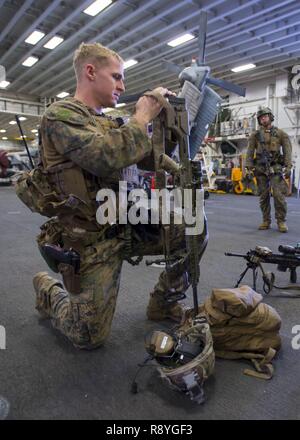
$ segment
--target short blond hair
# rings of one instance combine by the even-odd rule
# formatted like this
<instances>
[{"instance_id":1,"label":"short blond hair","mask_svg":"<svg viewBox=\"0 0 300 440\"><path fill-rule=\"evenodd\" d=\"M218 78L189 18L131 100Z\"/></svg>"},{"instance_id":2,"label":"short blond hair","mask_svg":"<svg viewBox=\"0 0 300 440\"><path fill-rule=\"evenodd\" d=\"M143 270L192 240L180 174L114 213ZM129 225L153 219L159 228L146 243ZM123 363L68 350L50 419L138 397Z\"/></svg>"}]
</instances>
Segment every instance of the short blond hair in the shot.
<instances>
[{"instance_id":1,"label":"short blond hair","mask_svg":"<svg viewBox=\"0 0 300 440\"><path fill-rule=\"evenodd\" d=\"M81 43L79 47L76 50L73 57L73 65L77 79L79 78L84 64L87 63L91 63L93 64L98 63L98 65L104 66L108 64L110 58L115 57L119 62L124 63L123 59L114 51L104 46L99 43Z\"/></svg>"}]
</instances>

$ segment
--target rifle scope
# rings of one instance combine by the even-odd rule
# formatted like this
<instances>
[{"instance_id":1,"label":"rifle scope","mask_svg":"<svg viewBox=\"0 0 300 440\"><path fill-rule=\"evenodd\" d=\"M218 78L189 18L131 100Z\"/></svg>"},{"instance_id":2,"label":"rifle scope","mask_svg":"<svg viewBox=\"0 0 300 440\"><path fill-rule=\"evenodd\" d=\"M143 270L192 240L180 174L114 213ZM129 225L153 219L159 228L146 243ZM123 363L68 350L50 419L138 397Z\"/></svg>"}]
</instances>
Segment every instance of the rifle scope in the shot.
<instances>
[{"instance_id":1,"label":"rifle scope","mask_svg":"<svg viewBox=\"0 0 300 440\"><path fill-rule=\"evenodd\" d=\"M284 254L300 254L300 248L292 247L294 246L284 245L279 245L278 250L280 252Z\"/></svg>"}]
</instances>

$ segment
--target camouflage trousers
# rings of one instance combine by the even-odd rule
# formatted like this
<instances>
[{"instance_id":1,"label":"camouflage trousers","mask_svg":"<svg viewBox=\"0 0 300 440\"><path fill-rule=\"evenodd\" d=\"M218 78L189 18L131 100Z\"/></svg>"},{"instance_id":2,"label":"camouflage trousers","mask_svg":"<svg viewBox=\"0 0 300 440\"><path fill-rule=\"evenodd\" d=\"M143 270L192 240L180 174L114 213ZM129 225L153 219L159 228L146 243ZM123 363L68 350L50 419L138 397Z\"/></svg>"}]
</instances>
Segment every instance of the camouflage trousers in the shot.
<instances>
[{"instance_id":1,"label":"camouflage trousers","mask_svg":"<svg viewBox=\"0 0 300 440\"><path fill-rule=\"evenodd\" d=\"M109 239L97 238L99 233L79 233L79 228L69 229L63 228L56 220L52 219L42 226L42 232L38 237L38 244L55 243L62 240L66 248L72 247L80 253L80 293L75 295L67 291L61 286L51 284L51 306L50 315L53 326L62 332L78 348L92 349L102 345L109 335L116 304L119 289L125 242L122 235ZM159 234L150 240L133 240L132 256L157 255L164 254ZM183 225L172 225L170 239L170 251L185 251L185 238ZM166 270L160 274L158 282L155 286L152 295L161 295L166 285ZM199 262L206 247L208 236L205 221L205 227L203 233L196 237L199 241ZM182 291L182 283L178 282L185 269L185 264L180 264L173 281L174 291L178 288ZM183 289L188 289L188 283Z\"/></svg>"},{"instance_id":2,"label":"camouflage trousers","mask_svg":"<svg viewBox=\"0 0 300 440\"><path fill-rule=\"evenodd\" d=\"M262 212L263 221L271 223L271 189L274 201L275 217L278 222L285 222L287 213L287 204L285 198L287 194L287 186L283 178L280 174L274 174L269 177L264 174L260 174L256 176L257 178L258 190L260 198L260 208Z\"/></svg>"}]
</instances>

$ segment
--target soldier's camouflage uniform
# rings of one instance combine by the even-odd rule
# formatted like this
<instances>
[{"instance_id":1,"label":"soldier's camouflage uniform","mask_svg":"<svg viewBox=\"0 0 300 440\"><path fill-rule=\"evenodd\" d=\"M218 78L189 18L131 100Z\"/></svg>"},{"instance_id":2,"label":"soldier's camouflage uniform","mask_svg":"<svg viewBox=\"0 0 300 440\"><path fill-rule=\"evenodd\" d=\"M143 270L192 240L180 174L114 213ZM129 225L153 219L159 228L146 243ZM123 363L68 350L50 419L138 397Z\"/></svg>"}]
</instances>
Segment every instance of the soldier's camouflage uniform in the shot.
<instances>
[{"instance_id":1,"label":"soldier's camouflage uniform","mask_svg":"<svg viewBox=\"0 0 300 440\"><path fill-rule=\"evenodd\" d=\"M62 204L57 204L57 217L52 218L41 227L41 233L38 237L38 244L60 244L66 249L72 248L80 254L80 294L75 294L66 290L60 282L47 276L42 277L36 282L37 298L36 306L39 311L52 319L52 323L79 348L94 348L102 344L109 334L116 305L125 246L124 231L121 226L114 228L107 225L99 225L96 220L97 201L96 194L100 188L110 188L118 191L119 180L122 180L122 169L140 161L151 152L152 146L150 139L133 119L121 127L118 121L97 113L72 97L51 105L43 116L41 126L41 156L44 167L49 173L49 180L56 193L60 193ZM145 229L136 227L131 254L136 255L163 254L158 230L149 225L145 239ZM157 299L158 308L147 312L154 312L159 319L160 311L165 308L166 272L163 271L150 297ZM179 264L174 273L168 277L175 293L185 291L189 285L184 264ZM184 228L182 224L171 227L171 248L185 250ZM202 251L207 239L205 229L203 236L199 236ZM74 204L65 201L70 194L76 196Z\"/></svg>"},{"instance_id":2,"label":"soldier's camouflage uniform","mask_svg":"<svg viewBox=\"0 0 300 440\"><path fill-rule=\"evenodd\" d=\"M271 188L274 200L275 216L277 222L286 222L287 206L285 198L288 188L283 176L283 167L291 170L291 157L292 147L288 135L282 130L276 127L267 130L261 127L262 132L264 139L264 146L260 141L259 130L252 133L249 139L245 166L249 169L255 168L255 175L257 179L259 195L260 195L260 206L262 213L264 222L271 224L271 203L270 205ZM261 158L264 149L271 154L270 169L268 173L268 167L261 163Z\"/></svg>"}]
</instances>

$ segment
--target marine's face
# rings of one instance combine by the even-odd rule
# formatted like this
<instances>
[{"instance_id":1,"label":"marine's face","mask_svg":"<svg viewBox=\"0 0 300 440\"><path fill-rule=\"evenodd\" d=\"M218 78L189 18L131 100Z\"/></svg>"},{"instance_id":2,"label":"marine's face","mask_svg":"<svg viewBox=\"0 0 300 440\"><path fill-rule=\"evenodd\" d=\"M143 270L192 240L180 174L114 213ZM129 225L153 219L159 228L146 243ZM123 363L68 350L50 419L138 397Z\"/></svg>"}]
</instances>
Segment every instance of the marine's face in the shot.
<instances>
[{"instance_id":1,"label":"marine's face","mask_svg":"<svg viewBox=\"0 0 300 440\"><path fill-rule=\"evenodd\" d=\"M260 124L264 126L265 127L266 127L271 124L271 120L269 115L267 114L260 116L259 120Z\"/></svg>"},{"instance_id":2,"label":"marine's face","mask_svg":"<svg viewBox=\"0 0 300 440\"><path fill-rule=\"evenodd\" d=\"M124 69L123 64L119 62L117 58L111 56L109 63L105 66L101 66L95 67L95 78L93 82L93 87L96 99L101 107L115 107L119 99L121 94L125 91L124 80Z\"/></svg>"}]
</instances>

